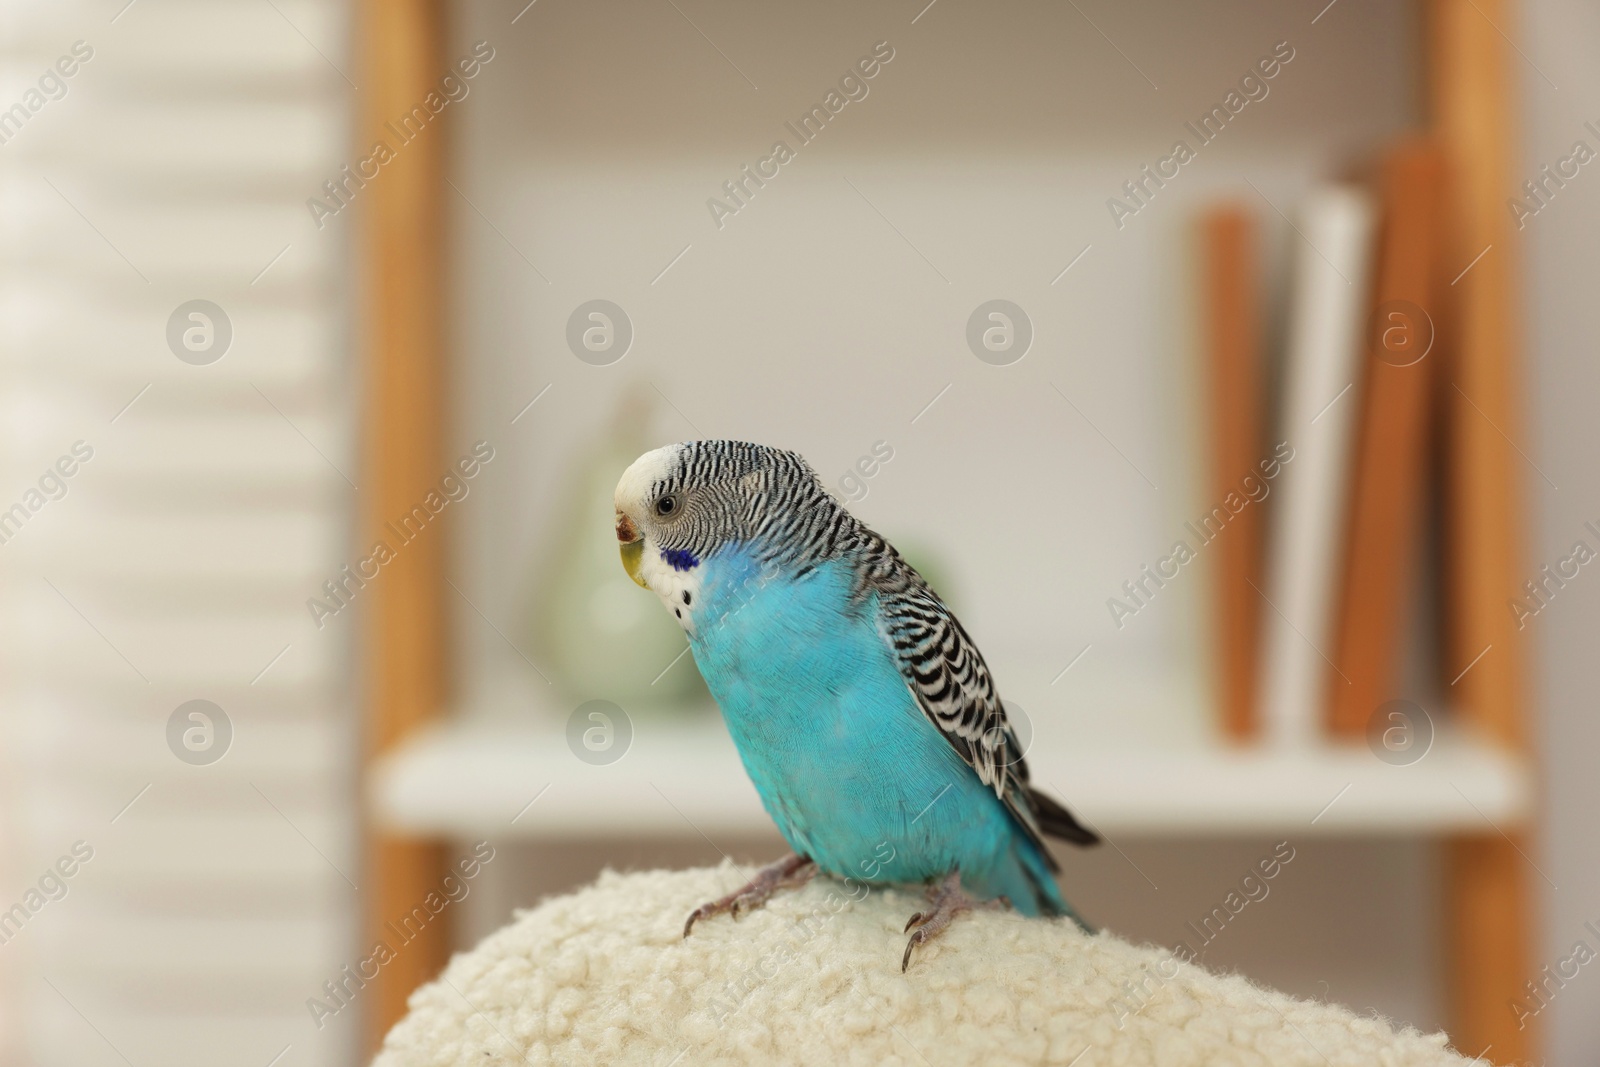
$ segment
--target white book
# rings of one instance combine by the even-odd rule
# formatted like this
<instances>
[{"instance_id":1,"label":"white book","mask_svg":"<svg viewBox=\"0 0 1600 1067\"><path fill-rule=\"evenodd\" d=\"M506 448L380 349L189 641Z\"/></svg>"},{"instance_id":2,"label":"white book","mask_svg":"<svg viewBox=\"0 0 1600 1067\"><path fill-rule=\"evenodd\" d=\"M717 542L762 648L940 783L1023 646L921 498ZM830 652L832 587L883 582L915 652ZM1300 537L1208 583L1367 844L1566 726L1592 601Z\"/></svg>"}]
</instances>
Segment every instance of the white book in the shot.
<instances>
[{"instance_id":1,"label":"white book","mask_svg":"<svg viewBox=\"0 0 1600 1067\"><path fill-rule=\"evenodd\" d=\"M1286 442L1294 451L1278 478L1268 530L1265 595L1269 602L1262 619L1258 720L1268 745L1304 748L1323 735L1331 636L1348 503L1348 477L1358 405L1376 211L1369 196L1351 187L1327 186L1312 190L1301 209L1285 364L1282 416L1273 440Z\"/></svg>"}]
</instances>

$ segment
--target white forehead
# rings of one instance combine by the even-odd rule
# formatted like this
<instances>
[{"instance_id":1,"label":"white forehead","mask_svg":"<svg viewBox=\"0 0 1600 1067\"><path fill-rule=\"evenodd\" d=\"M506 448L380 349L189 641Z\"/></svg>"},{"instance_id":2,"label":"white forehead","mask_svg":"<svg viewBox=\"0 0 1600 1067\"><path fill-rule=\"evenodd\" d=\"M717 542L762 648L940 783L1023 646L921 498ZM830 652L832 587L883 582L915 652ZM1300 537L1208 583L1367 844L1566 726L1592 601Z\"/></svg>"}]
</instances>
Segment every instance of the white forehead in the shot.
<instances>
[{"instance_id":1,"label":"white forehead","mask_svg":"<svg viewBox=\"0 0 1600 1067\"><path fill-rule=\"evenodd\" d=\"M664 480L675 470L683 444L675 444L662 447L646 453L633 462L622 475L614 494L614 506L619 509L630 510L644 504L652 486Z\"/></svg>"}]
</instances>

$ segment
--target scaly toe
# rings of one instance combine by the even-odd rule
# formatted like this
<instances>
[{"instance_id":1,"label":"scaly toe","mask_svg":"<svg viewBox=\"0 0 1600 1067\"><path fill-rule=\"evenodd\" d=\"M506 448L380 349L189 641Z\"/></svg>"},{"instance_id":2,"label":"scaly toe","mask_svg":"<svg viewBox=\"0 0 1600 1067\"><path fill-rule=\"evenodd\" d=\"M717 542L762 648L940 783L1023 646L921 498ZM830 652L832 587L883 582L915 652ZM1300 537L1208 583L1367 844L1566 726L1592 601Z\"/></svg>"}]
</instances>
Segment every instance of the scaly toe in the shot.
<instances>
[{"instance_id":1,"label":"scaly toe","mask_svg":"<svg viewBox=\"0 0 1600 1067\"><path fill-rule=\"evenodd\" d=\"M776 888L769 891L750 892L742 894L733 902L731 910L734 918L738 919L745 913L764 906L777 892Z\"/></svg>"},{"instance_id":2,"label":"scaly toe","mask_svg":"<svg viewBox=\"0 0 1600 1067\"><path fill-rule=\"evenodd\" d=\"M761 869L755 878L735 892L702 905L690 913L685 923L683 937L687 938L697 920L715 916L723 912L730 912L736 921L743 912L762 906L780 889L801 887L814 876L816 868L810 860L795 855Z\"/></svg>"},{"instance_id":3,"label":"scaly toe","mask_svg":"<svg viewBox=\"0 0 1600 1067\"><path fill-rule=\"evenodd\" d=\"M697 908L688 915L683 932L683 938L687 938L696 922L701 919L710 917L716 913L713 907L706 905Z\"/></svg>"},{"instance_id":4,"label":"scaly toe","mask_svg":"<svg viewBox=\"0 0 1600 1067\"><path fill-rule=\"evenodd\" d=\"M916 928L909 941L902 959L902 974L908 968L911 955L917 945L927 943L942 934L962 912L970 911L977 907L1004 906L990 903L979 903L961 890L958 873L953 872L944 878L930 897L933 906L912 916L905 926L906 931Z\"/></svg>"},{"instance_id":5,"label":"scaly toe","mask_svg":"<svg viewBox=\"0 0 1600 1067\"><path fill-rule=\"evenodd\" d=\"M902 961L902 973L906 972L914 948L925 941L924 931L920 929L909 937Z\"/></svg>"}]
</instances>

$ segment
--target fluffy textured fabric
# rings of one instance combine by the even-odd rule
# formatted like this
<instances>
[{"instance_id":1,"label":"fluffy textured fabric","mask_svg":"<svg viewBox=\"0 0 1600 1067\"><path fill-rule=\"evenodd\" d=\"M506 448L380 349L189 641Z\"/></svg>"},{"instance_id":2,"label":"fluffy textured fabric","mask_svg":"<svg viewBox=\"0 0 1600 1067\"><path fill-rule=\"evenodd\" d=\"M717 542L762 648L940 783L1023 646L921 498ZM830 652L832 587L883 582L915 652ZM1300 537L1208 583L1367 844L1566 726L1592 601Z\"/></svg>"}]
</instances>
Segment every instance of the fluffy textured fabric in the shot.
<instances>
[{"instance_id":1,"label":"fluffy textured fabric","mask_svg":"<svg viewBox=\"0 0 1600 1067\"><path fill-rule=\"evenodd\" d=\"M726 863L717 869L603 875L593 887L545 902L452 961L439 980L412 994L409 1014L390 1032L373 1067L477 1067L620 1064L654 1067L745 1064L986 1065L1058 1064L1091 1067L1238 1065L1333 1067L1470 1064L1447 1048L1444 1034L1427 1036L1323 1003L1302 1001L1178 961L1165 950L1083 933L1067 920L1028 919L1000 909L963 914L943 936L918 950L906 975L899 972L906 919L924 903L918 892L854 888L824 877L734 921L724 916L702 922L685 941L682 926L690 909L743 883L742 874Z\"/></svg>"}]
</instances>

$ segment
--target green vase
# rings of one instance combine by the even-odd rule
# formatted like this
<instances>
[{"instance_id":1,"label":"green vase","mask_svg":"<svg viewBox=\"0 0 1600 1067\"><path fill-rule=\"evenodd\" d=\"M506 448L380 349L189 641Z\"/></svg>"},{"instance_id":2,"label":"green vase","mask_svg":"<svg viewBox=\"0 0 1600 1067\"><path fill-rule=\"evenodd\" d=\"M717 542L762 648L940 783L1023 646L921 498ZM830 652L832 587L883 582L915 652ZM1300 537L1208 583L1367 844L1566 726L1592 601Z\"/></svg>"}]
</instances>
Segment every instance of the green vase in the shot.
<instances>
[{"instance_id":1,"label":"green vase","mask_svg":"<svg viewBox=\"0 0 1600 1067\"><path fill-rule=\"evenodd\" d=\"M633 712L709 705L710 698L687 647L687 637L665 611L655 595L633 583L622 567L615 535L613 492L623 470L648 448L649 395L636 391L625 394L607 432L583 452L571 469L564 505L558 512L560 527L549 541L556 549L547 559L534 621L537 641L555 672L553 679L569 700L608 699Z\"/></svg>"}]
</instances>

